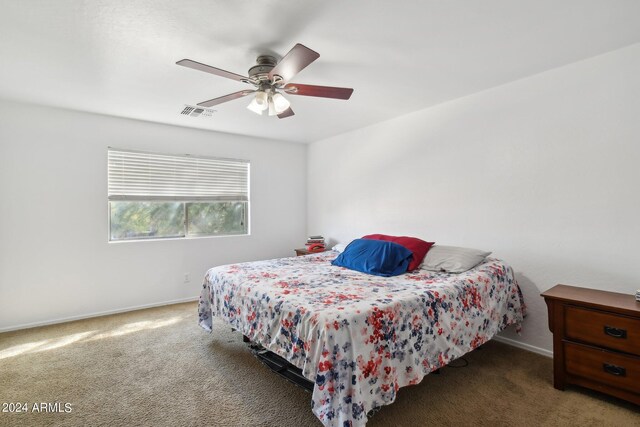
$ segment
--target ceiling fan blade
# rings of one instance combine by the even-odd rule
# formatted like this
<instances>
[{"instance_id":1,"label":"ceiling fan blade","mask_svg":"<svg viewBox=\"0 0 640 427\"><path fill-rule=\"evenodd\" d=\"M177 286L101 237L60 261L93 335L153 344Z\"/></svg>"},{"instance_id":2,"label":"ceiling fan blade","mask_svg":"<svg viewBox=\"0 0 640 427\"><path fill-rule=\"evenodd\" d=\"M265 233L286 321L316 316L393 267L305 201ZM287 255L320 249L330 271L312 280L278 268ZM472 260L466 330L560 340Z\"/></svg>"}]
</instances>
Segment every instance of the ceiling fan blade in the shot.
<instances>
[{"instance_id":1,"label":"ceiling fan blade","mask_svg":"<svg viewBox=\"0 0 640 427\"><path fill-rule=\"evenodd\" d=\"M289 83L283 87L284 91L288 94L297 95L330 98L348 100L353 92L353 88L346 88L322 86Z\"/></svg>"},{"instance_id":2,"label":"ceiling fan blade","mask_svg":"<svg viewBox=\"0 0 640 427\"><path fill-rule=\"evenodd\" d=\"M281 76L285 83L318 58L321 55L301 44L296 44L280 61L270 72L268 77L272 80L275 75Z\"/></svg>"},{"instance_id":3,"label":"ceiling fan blade","mask_svg":"<svg viewBox=\"0 0 640 427\"><path fill-rule=\"evenodd\" d=\"M205 107L209 107L233 100L249 95L255 92L254 90L244 90L237 92L233 93L206 101L196 104L199 106Z\"/></svg>"},{"instance_id":4,"label":"ceiling fan blade","mask_svg":"<svg viewBox=\"0 0 640 427\"><path fill-rule=\"evenodd\" d=\"M243 76L227 71L220 69L188 59L184 59L177 62L175 64L201 71L224 77L238 81L245 82L248 80L248 77Z\"/></svg>"},{"instance_id":5,"label":"ceiling fan blade","mask_svg":"<svg viewBox=\"0 0 640 427\"><path fill-rule=\"evenodd\" d=\"M289 117L294 115L295 114L291 108L289 107L288 109L283 112L279 114L278 115L277 117L281 119Z\"/></svg>"}]
</instances>

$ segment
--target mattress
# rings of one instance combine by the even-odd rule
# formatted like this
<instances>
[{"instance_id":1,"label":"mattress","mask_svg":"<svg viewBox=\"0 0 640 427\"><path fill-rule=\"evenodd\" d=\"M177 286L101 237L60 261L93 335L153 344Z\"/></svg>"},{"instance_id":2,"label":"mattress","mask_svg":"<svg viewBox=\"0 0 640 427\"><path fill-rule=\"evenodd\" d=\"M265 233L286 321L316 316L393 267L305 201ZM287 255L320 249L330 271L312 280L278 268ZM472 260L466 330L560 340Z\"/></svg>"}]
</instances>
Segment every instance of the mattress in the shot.
<instances>
[{"instance_id":1,"label":"mattress","mask_svg":"<svg viewBox=\"0 0 640 427\"><path fill-rule=\"evenodd\" d=\"M519 328L526 307L510 266L497 259L489 258L475 268L460 274L439 273L420 269L394 277L374 276L330 265L338 253L330 251L318 254L220 266L210 269L206 274L199 302L199 325L211 332L213 317L221 319L253 341L282 357L302 370L302 374L315 384L312 395L312 411L325 426L365 425L369 411L394 402L398 388L418 383L429 373L444 366L487 341L504 328L513 324Z\"/></svg>"}]
</instances>

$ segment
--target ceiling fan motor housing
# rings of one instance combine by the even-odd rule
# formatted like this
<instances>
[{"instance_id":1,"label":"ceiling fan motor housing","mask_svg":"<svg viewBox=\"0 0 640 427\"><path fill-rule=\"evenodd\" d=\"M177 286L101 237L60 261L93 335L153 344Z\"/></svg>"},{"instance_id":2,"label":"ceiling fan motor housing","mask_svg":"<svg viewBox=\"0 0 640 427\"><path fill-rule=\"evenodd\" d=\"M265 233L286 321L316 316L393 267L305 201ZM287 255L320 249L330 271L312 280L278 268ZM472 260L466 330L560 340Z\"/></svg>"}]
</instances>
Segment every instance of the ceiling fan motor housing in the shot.
<instances>
[{"instance_id":1,"label":"ceiling fan motor housing","mask_svg":"<svg viewBox=\"0 0 640 427\"><path fill-rule=\"evenodd\" d=\"M257 65L253 66L248 70L248 74L250 78L262 80L268 79L268 75L270 71L274 68L277 63L277 61L275 57L268 55L262 55L258 56L256 61Z\"/></svg>"}]
</instances>

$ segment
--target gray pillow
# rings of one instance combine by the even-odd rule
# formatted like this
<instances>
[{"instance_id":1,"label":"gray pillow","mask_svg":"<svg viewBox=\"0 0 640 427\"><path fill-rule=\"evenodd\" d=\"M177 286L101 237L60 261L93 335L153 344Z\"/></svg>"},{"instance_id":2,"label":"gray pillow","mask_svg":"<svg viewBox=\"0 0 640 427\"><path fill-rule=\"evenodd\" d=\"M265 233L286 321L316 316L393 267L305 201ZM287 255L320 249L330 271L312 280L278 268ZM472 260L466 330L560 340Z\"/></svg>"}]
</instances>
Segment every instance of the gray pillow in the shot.
<instances>
[{"instance_id":1,"label":"gray pillow","mask_svg":"<svg viewBox=\"0 0 640 427\"><path fill-rule=\"evenodd\" d=\"M340 253L344 252L345 249L348 244L340 243L338 243L332 247L332 250L336 251Z\"/></svg>"},{"instance_id":2,"label":"gray pillow","mask_svg":"<svg viewBox=\"0 0 640 427\"><path fill-rule=\"evenodd\" d=\"M435 245L428 251L422 264L422 268L432 271L443 271L453 273L460 273L468 270L480 264L491 252L468 248L449 246Z\"/></svg>"}]
</instances>

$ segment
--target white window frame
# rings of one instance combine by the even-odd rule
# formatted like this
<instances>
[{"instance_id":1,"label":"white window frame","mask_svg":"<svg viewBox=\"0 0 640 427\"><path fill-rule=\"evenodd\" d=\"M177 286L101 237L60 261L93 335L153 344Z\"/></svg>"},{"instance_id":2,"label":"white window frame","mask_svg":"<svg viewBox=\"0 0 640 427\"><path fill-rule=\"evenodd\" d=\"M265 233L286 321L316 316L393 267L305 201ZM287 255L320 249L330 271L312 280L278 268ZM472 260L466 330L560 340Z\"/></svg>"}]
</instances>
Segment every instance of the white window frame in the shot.
<instances>
[{"instance_id":1,"label":"white window frame","mask_svg":"<svg viewBox=\"0 0 640 427\"><path fill-rule=\"evenodd\" d=\"M250 194L250 160L183 154L170 154L141 151L108 147L107 154L107 209L108 225L107 230L109 243L194 239L217 237L237 237L251 235ZM111 226L111 209L110 205L111 201L170 202L182 203L184 236L120 239L112 239ZM187 204L192 203L214 203L217 202L246 202L245 218L246 233L188 235L188 219ZM145 163L146 158L148 167L156 171L147 174L146 179L139 173L128 173L131 169L136 168ZM120 167L129 169L116 171L118 161ZM173 176L157 172L167 172L174 171ZM217 177L223 178L218 182Z\"/></svg>"}]
</instances>

